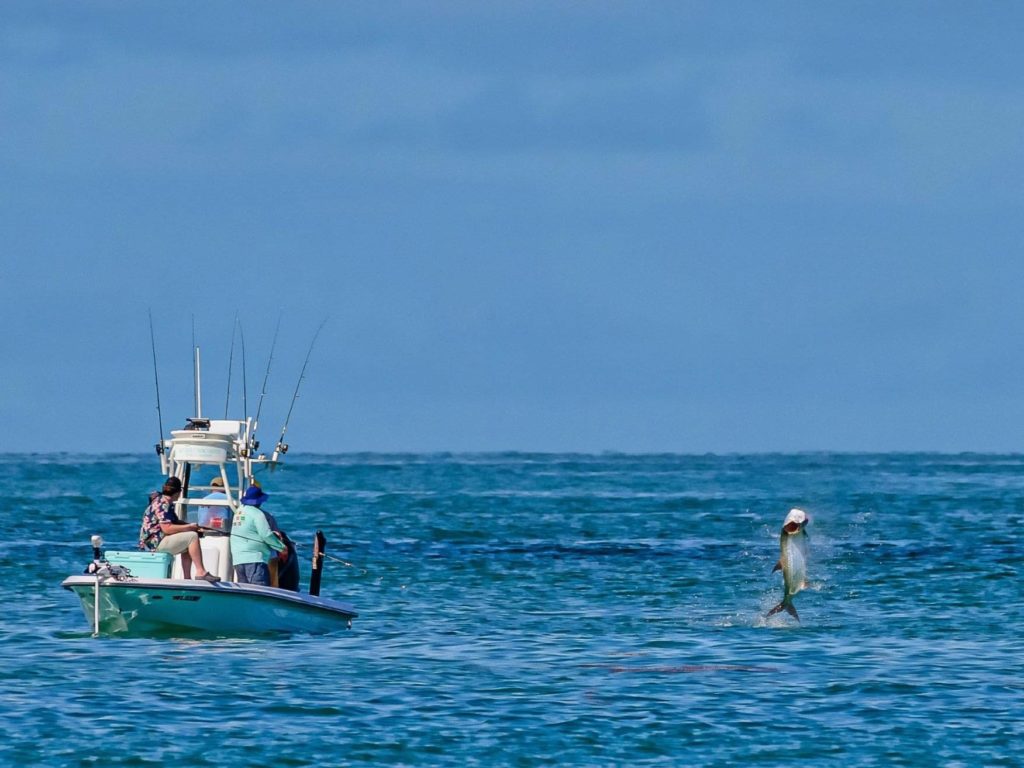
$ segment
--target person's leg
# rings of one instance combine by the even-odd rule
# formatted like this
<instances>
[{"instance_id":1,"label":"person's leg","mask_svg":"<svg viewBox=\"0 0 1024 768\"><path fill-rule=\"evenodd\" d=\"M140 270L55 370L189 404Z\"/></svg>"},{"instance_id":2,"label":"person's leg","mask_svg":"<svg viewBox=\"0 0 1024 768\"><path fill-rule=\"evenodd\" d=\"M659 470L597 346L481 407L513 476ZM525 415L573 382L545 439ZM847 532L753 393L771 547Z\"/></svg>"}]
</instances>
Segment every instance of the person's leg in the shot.
<instances>
[{"instance_id":1,"label":"person's leg","mask_svg":"<svg viewBox=\"0 0 1024 768\"><path fill-rule=\"evenodd\" d=\"M198 536L194 540L189 543L187 554L182 553L182 564L185 569L186 556L194 563L196 571L195 576L201 580L209 572L205 569L202 557L201 545ZM190 578L187 574L185 578Z\"/></svg>"},{"instance_id":2,"label":"person's leg","mask_svg":"<svg viewBox=\"0 0 1024 768\"><path fill-rule=\"evenodd\" d=\"M190 531L171 534L164 536L157 547L157 551L166 552L172 555L181 555L183 578L188 579L192 578L191 573L193 560L195 560L197 569L196 576L201 578L205 572L202 565L201 552L199 545L198 534ZM198 558L195 557L195 552L198 552Z\"/></svg>"},{"instance_id":3,"label":"person's leg","mask_svg":"<svg viewBox=\"0 0 1024 768\"><path fill-rule=\"evenodd\" d=\"M269 575L265 563L246 563L235 566L236 581L240 583L264 586L269 586Z\"/></svg>"},{"instance_id":4,"label":"person's leg","mask_svg":"<svg viewBox=\"0 0 1024 768\"><path fill-rule=\"evenodd\" d=\"M271 586L270 573L266 563L258 563L254 565L254 575L252 583L264 586Z\"/></svg>"}]
</instances>

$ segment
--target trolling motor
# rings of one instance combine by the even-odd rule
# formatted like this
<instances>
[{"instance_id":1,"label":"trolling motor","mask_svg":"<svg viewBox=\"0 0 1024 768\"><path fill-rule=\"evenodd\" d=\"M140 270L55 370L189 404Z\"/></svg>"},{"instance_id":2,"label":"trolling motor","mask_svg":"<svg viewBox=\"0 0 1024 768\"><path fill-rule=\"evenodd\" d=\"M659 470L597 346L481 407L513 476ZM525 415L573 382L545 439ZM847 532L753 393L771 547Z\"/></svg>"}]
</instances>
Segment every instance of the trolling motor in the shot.
<instances>
[{"instance_id":1,"label":"trolling motor","mask_svg":"<svg viewBox=\"0 0 1024 768\"><path fill-rule=\"evenodd\" d=\"M93 637L98 636L100 632L100 596L101 578L112 578L118 581L126 581L131 575L129 569L123 566L111 564L102 556L101 549L104 542L100 535L95 534L89 539L93 550L93 561L86 567L84 574L94 575L94 628Z\"/></svg>"},{"instance_id":2,"label":"trolling motor","mask_svg":"<svg viewBox=\"0 0 1024 768\"><path fill-rule=\"evenodd\" d=\"M103 544L103 540L100 535L94 534L90 539L93 551L93 562L86 568L85 573L94 575L95 580L94 589L94 628L93 637L98 636L100 631L100 582L101 572L110 566L102 560L101 553L101 548Z\"/></svg>"},{"instance_id":3,"label":"trolling motor","mask_svg":"<svg viewBox=\"0 0 1024 768\"><path fill-rule=\"evenodd\" d=\"M93 561L88 565L84 571L85 574L95 574L98 576L103 569L109 567L109 564L102 558L101 551L104 542L100 535L94 534L90 540L93 552Z\"/></svg>"},{"instance_id":4,"label":"trolling motor","mask_svg":"<svg viewBox=\"0 0 1024 768\"><path fill-rule=\"evenodd\" d=\"M82 573L99 576L112 577L118 581L123 581L131 576L130 570L124 566L109 563L101 554L101 548L104 542L101 536L94 534L90 540L93 552L93 559Z\"/></svg>"}]
</instances>

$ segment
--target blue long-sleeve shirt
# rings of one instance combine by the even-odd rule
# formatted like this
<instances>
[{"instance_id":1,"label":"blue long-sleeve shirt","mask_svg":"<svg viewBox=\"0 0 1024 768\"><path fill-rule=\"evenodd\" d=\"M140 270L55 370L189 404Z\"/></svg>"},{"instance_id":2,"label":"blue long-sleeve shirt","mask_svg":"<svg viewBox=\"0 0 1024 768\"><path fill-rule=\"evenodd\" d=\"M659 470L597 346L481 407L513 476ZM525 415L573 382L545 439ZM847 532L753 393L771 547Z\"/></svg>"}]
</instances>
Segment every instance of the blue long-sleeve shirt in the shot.
<instances>
[{"instance_id":1,"label":"blue long-sleeve shirt","mask_svg":"<svg viewBox=\"0 0 1024 768\"><path fill-rule=\"evenodd\" d=\"M250 563L268 563L272 551L282 552L286 545L272 532L265 515L259 508L243 504L236 512L233 519L230 538L230 545L233 564L238 565Z\"/></svg>"}]
</instances>

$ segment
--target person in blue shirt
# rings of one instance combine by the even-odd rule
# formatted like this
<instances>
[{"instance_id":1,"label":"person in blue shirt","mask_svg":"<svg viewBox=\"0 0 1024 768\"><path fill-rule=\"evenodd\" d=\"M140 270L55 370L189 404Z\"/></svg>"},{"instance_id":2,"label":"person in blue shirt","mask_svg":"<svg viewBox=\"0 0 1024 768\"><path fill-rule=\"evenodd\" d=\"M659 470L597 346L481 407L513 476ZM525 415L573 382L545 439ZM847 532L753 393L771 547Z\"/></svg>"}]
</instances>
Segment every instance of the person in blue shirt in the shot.
<instances>
[{"instance_id":1,"label":"person in blue shirt","mask_svg":"<svg viewBox=\"0 0 1024 768\"><path fill-rule=\"evenodd\" d=\"M230 528L231 511L229 507L220 505L208 506L199 506L198 517L198 523L201 528L220 530L227 534ZM223 492L224 484L222 477L218 475L211 479L211 492L203 497L203 501L212 500L227 500L227 495Z\"/></svg>"},{"instance_id":2,"label":"person in blue shirt","mask_svg":"<svg viewBox=\"0 0 1024 768\"><path fill-rule=\"evenodd\" d=\"M270 577L268 565L272 553L286 551L286 546L280 537L272 531L265 515L260 507L270 497L257 486L251 485L245 492L240 501L240 505L233 518L230 537L230 547L237 582L270 586Z\"/></svg>"}]
</instances>

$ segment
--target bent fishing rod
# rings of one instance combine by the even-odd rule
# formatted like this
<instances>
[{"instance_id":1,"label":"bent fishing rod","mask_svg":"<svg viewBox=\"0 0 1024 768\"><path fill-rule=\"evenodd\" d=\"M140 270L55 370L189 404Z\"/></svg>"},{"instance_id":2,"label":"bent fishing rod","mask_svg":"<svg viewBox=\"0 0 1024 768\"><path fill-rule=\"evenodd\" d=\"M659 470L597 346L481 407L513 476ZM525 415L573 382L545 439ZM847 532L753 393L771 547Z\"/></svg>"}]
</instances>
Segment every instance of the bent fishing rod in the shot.
<instances>
[{"instance_id":1,"label":"bent fishing rod","mask_svg":"<svg viewBox=\"0 0 1024 768\"><path fill-rule=\"evenodd\" d=\"M226 535L247 541L257 543L267 543L262 539L258 539L234 533L227 533L222 529L199 525L198 528L201 533L213 533L219 535ZM345 566L361 571L360 575L364 575L368 573L367 569L324 552L319 552L323 557L339 563ZM306 548L291 540L293 546L298 553Z\"/></svg>"}]
</instances>

